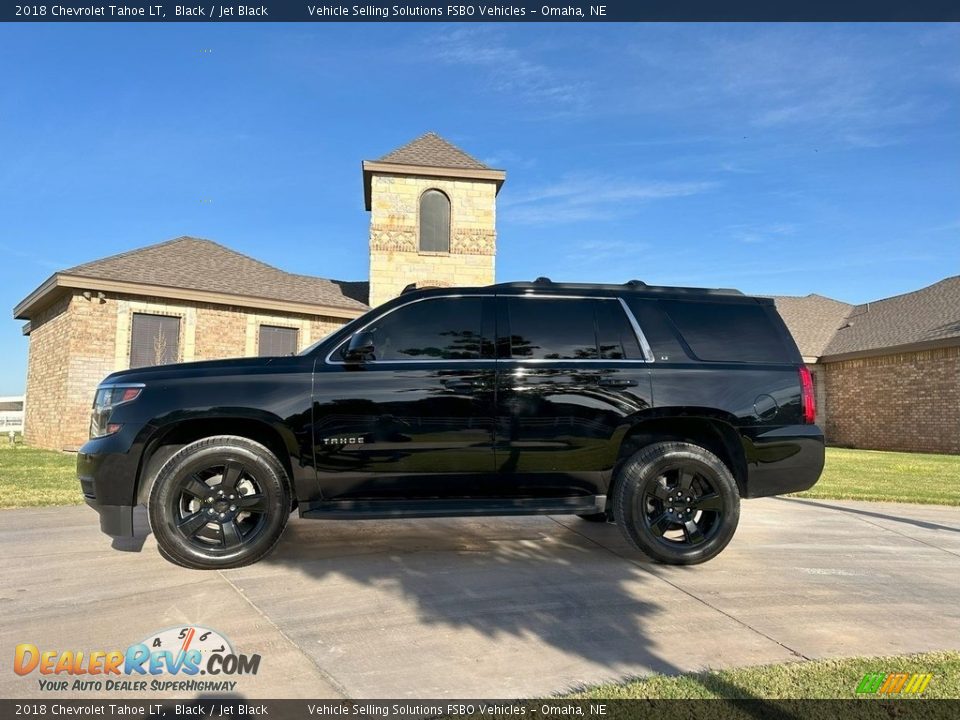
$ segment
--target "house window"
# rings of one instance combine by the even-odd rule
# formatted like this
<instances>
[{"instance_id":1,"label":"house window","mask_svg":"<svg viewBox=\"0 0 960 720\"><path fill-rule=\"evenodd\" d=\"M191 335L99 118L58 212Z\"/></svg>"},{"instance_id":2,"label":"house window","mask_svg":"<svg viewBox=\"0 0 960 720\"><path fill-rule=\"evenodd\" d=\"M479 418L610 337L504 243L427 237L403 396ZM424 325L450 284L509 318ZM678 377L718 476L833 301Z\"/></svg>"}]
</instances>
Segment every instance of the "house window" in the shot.
<instances>
[{"instance_id":1,"label":"house window","mask_svg":"<svg viewBox=\"0 0 960 720\"><path fill-rule=\"evenodd\" d=\"M132 317L131 345L130 350L130 367L134 368L146 366L167 364L179 361L180 317L139 313L134 313Z\"/></svg>"},{"instance_id":2,"label":"house window","mask_svg":"<svg viewBox=\"0 0 960 720\"><path fill-rule=\"evenodd\" d=\"M420 221L419 249L423 252L449 252L450 246L450 201L446 194L438 190L431 189L424 192L420 199Z\"/></svg>"},{"instance_id":3,"label":"house window","mask_svg":"<svg viewBox=\"0 0 960 720\"><path fill-rule=\"evenodd\" d=\"M298 332L297 328L265 325L260 325L259 332L259 356L288 356L296 353L298 346Z\"/></svg>"}]
</instances>

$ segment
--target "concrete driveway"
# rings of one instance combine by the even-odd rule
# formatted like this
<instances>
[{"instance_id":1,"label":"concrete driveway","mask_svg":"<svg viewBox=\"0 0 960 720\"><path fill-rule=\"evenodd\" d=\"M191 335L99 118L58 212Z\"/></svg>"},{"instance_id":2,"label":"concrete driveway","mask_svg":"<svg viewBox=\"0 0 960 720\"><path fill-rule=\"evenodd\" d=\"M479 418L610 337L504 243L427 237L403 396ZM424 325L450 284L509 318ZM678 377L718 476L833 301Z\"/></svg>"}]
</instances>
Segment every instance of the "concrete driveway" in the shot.
<instances>
[{"instance_id":1,"label":"concrete driveway","mask_svg":"<svg viewBox=\"0 0 960 720\"><path fill-rule=\"evenodd\" d=\"M616 526L589 524L572 516L339 522L293 520L277 550L267 561L236 571L204 572L179 569L160 559L151 536L140 551L117 552L98 530L95 513L84 507L0 511L0 697L37 697L37 674L20 678L9 669L16 643L32 642L43 649L120 650L160 629L188 623L213 627L228 637L238 651L262 655L260 674L241 678L236 693L249 697L453 698L538 696L627 676L860 654L888 654L960 647L960 508L859 502L768 499L744 502L740 528L733 542L716 560L690 569L654 565L626 545ZM117 697L148 697L150 693L117 693Z\"/></svg>"}]
</instances>

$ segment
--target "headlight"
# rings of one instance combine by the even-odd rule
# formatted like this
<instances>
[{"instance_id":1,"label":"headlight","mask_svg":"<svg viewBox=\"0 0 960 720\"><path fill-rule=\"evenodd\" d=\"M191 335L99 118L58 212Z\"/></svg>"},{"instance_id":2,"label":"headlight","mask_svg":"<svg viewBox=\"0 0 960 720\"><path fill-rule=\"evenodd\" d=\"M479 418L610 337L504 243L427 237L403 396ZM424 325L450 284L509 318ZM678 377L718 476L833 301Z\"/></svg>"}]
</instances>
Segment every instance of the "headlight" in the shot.
<instances>
[{"instance_id":1,"label":"headlight","mask_svg":"<svg viewBox=\"0 0 960 720\"><path fill-rule=\"evenodd\" d=\"M130 384L112 384L99 386L95 395L91 417L90 430L90 438L102 437L118 432L121 428L120 424L110 422L110 418L114 408L120 405L134 400L141 394L144 384L128 383Z\"/></svg>"}]
</instances>

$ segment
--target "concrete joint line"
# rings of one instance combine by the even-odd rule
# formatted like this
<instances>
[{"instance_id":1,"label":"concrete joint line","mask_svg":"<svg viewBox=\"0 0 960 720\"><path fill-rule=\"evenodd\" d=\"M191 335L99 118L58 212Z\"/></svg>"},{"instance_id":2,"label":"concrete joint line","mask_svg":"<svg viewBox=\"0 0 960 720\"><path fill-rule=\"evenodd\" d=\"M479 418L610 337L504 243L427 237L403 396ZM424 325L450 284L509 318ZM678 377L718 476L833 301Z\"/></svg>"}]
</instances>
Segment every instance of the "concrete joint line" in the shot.
<instances>
[{"instance_id":1,"label":"concrete joint line","mask_svg":"<svg viewBox=\"0 0 960 720\"><path fill-rule=\"evenodd\" d=\"M281 637L285 640L316 669L321 676L345 699L350 699L350 695L342 684L314 660L311 656L306 653L260 608L228 577L220 570L216 570L217 574L248 604L268 623L276 630Z\"/></svg>"},{"instance_id":2,"label":"concrete joint line","mask_svg":"<svg viewBox=\"0 0 960 720\"><path fill-rule=\"evenodd\" d=\"M596 545L611 554L635 566L656 579L670 586L714 611L726 617L737 624L781 647L798 658L804 660L812 660L798 651L773 637L755 628L746 622L728 613L672 582L658 575L650 569L630 558L623 555L550 516L548 517L562 527Z\"/></svg>"}]
</instances>

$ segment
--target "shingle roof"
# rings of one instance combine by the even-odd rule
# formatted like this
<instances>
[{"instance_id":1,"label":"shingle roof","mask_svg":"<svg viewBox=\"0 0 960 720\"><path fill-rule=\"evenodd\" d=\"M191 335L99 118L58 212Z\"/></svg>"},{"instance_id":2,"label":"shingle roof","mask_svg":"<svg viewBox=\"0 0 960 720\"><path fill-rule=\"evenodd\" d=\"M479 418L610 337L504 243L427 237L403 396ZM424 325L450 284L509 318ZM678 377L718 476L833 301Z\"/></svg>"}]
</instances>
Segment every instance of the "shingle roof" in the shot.
<instances>
[{"instance_id":1,"label":"shingle roof","mask_svg":"<svg viewBox=\"0 0 960 720\"><path fill-rule=\"evenodd\" d=\"M787 326L797 344L802 356L807 357L821 357L838 328L842 325L853 306L821 295L811 294L805 296L773 296L777 309Z\"/></svg>"},{"instance_id":2,"label":"shingle roof","mask_svg":"<svg viewBox=\"0 0 960 720\"><path fill-rule=\"evenodd\" d=\"M349 309L366 310L366 305L344 294L338 284L323 278L289 273L227 248L213 241L191 237L181 237L65 269L62 274L76 276L252 297Z\"/></svg>"},{"instance_id":3,"label":"shingle roof","mask_svg":"<svg viewBox=\"0 0 960 720\"><path fill-rule=\"evenodd\" d=\"M381 157L378 162L398 164L448 168L489 169L489 167L433 132L429 132Z\"/></svg>"},{"instance_id":4,"label":"shingle roof","mask_svg":"<svg viewBox=\"0 0 960 720\"><path fill-rule=\"evenodd\" d=\"M960 338L960 276L954 276L913 292L853 307L848 315L845 326L839 328L822 354L828 356L859 352L927 342Z\"/></svg>"}]
</instances>

